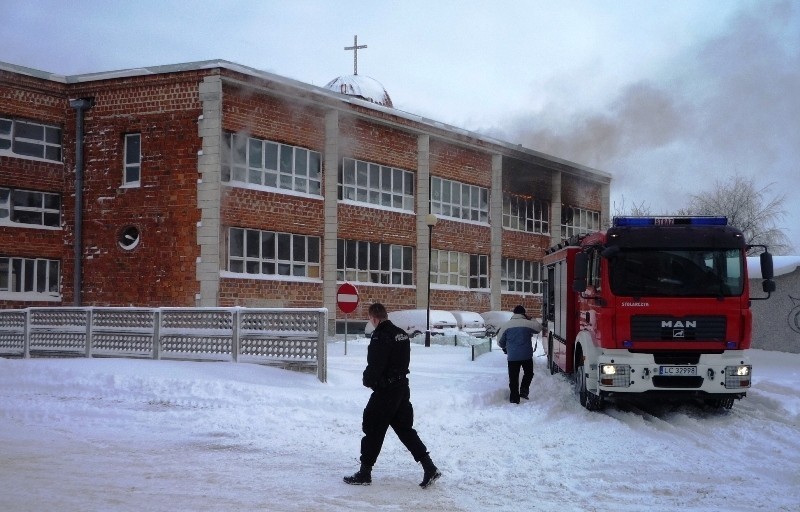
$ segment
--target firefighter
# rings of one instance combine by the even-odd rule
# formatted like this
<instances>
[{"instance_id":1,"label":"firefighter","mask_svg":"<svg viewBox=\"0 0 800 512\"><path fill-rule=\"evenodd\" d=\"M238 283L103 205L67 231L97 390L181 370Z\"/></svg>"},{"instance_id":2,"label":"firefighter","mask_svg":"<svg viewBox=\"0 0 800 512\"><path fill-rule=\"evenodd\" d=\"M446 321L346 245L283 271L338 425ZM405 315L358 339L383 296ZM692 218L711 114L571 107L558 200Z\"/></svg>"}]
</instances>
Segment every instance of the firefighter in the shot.
<instances>
[{"instance_id":1,"label":"firefighter","mask_svg":"<svg viewBox=\"0 0 800 512\"><path fill-rule=\"evenodd\" d=\"M499 329L497 336L498 344L507 356L510 396L510 403L520 404L520 398L529 399L529 392L534 373L533 368L533 354L532 337L541 331L542 327L541 323L534 319L529 319L526 315L526 310L521 304L514 308L512 317ZM521 368L523 373L522 381L518 380Z\"/></svg>"},{"instance_id":2,"label":"firefighter","mask_svg":"<svg viewBox=\"0 0 800 512\"><path fill-rule=\"evenodd\" d=\"M361 443L360 469L354 475L344 477L344 482L353 485L371 485L371 471L381 450L387 429L391 427L416 461L422 464L424 475L419 487L426 488L442 475L431 459L426 447L413 427L413 409L410 400L410 391L408 378L410 357L410 342L408 334L389 320L385 307L378 302L368 307L369 321L374 328L371 336L367 354L367 366L363 373L362 384L373 391L363 413L362 427L364 434Z\"/></svg>"}]
</instances>

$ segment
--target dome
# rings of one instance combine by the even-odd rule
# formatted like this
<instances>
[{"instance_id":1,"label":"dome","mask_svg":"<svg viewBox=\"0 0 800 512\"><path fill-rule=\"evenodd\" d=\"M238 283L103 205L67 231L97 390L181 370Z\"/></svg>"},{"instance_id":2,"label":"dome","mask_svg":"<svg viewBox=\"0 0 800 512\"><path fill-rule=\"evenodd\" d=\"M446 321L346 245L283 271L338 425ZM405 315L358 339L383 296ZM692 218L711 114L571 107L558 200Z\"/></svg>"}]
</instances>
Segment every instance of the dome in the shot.
<instances>
[{"instance_id":1,"label":"dome","mask_svg":"<svg viewBox=\"0 0 800 512\"><path fill-rule=\"evenodd\" d=\"M329 82L325 87L331 91L352 96L384 106L393 108L392 102L385 88L376 79L361 75L349 75L339 77Z\"/></svg>"}]
</instances>

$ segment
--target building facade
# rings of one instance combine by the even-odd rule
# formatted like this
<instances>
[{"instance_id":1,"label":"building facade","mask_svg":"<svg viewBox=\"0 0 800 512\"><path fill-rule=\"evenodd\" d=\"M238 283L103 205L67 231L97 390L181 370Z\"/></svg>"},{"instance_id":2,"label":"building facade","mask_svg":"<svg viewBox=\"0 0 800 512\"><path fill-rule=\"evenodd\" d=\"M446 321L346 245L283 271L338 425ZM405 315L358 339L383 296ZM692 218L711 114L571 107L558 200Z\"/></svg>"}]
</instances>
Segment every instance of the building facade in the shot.
<instances>
[{"instance_id":1,"label":"building facade","mask_svg":"<svg viewBox=\"0 0 800 512\"><path fill-rule=\"evenodd\" d=\"M609 174L397 110L372 99L310 85L222 60L76 76L60 76L0 62L0 307L99 305L109 306L328 307L332 323L345 317L336 309L336 290L345 281L358 286L360 306L349 318L363 321L368 305L379 300L392 309L426 308L429 300L433 309L484 311L511 308L518 303L537 311L542 291L539 263L546 248L574 234L598 229L609 221Z\"/></svg>"}]
</instances>

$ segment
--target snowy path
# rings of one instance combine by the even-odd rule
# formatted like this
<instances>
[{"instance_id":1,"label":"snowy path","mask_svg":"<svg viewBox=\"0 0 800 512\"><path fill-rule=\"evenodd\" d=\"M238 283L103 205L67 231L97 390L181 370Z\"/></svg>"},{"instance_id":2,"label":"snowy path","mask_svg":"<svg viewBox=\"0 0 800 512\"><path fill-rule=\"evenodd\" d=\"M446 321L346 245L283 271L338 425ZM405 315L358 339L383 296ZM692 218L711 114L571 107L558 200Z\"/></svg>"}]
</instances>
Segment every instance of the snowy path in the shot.
<instances>
[{"instance_id":1,"label":"snowy path","mask_svg":"<svg viewBox=\"0 0 800 512\"><path fill-rule=\"evenodd\" d=\"M319 383L314 376L245 364L176 362L114 359L0 360L0 510L31 511L306 511L417 510L421 511L548 510L571 511L710 510L771 512L800 510L800 355L754 350L754 389L730 411L706 411L694 406L611 407L599 415L580 408L565 377L546 375L543 357L538 357L531 401L517 406L508 405L504 356L498 350L471 362L466 347L413 347L411 380L418 431L445 475L431 490L417 488L422 472L391 432L373 473L373 486L351 488L340 479L357 468L361 412L369 393L359 384L367 350L364 341L350 341L346 357L341 342L329 346L329 383Z\"/></svg>"}]
</instances>

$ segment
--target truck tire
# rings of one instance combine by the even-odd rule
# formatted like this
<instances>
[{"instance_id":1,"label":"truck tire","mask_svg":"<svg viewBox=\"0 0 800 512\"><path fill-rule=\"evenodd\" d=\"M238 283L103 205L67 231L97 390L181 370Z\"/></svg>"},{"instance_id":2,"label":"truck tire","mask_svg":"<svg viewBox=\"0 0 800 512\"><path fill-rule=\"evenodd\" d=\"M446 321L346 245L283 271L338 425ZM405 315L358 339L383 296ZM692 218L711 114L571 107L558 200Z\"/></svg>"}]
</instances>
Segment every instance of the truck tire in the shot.
<instances>
[{"instance_id":1,"label":"truck tire","mask_svg":"<svg viewBox=\"0 0 800 512\"><path fill-rule=\"evenodd\" d=\"M586 386L586 375L582 364L576 368L575 385L580 404L588 410L591 411L597 411L602 410L604 405L603 400L601 397L589 391Z\"/></svg>"},{"instance_id":2,"label":"truck tire","mask_svg":"<svg viewBox=\"0 0 800 512\"><path fill-rule=\"evenodd\" d=\"M556 367L553 358L553 338L551 333L548 337L547 361L548 368L551 375L557 373Z\"/></svg>"}]
</instances>

